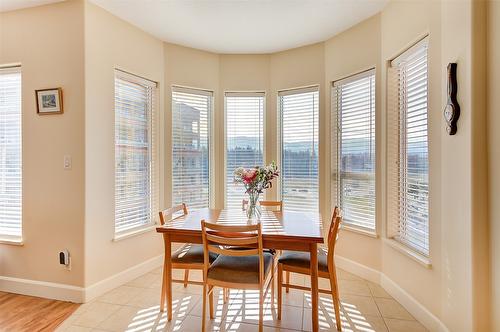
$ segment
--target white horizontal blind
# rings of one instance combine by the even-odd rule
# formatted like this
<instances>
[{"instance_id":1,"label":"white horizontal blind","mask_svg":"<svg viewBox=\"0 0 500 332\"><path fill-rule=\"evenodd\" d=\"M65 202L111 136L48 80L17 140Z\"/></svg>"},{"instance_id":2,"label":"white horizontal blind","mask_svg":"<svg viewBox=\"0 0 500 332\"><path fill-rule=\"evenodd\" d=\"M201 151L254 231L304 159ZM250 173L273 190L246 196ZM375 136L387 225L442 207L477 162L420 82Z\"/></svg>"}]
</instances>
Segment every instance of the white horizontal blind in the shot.
<instances>
[{"instance_id":1,"label":"white horizontal blind","mask_svg":"<svg viewBox=\"0 0 500 332\"><path fill-rule=\"evenodd\" d=\"M155 163L154 140L154 111L156 88L156 83L120 71L115 69L115 234L123 233L154 223L157 207L154 186Z\"/></svg>"},{"instance_id":2,"label":"white horizontal blind","mask_svg":"<svg viewBox=\"0 0 500 332\"><path fill-rule=\"evenodd\" d=\"M281 197L287 210L298 211L318 211L319 207L318 192L318 128L319 106L319 87L308 88L279 92L279 111L280 133L281 165Z\"/></svg>"},{"instance_id":3,"label":"white horizontal blind","mask_svg":"<svg viewBox=\"0 0 500 332\"><path fill-rule=\"evenodd\" d=\"M21 67L12 67L10 68L0 68L0 237L7 239L18 240L22 238L22 161L21 110Z\"/></svg>"},{"instance_id":4,"label":"white horizontal blind","mask_svg":"<svg viewBox=\"0 0 500 332\"><path fill-rule=\"evenodd\" d=\"M235 184L233 174L234 170L239 167L243 167L248 168L256 166L263 166L263 151L264 145L263 124L265 97L264 93L225 93L226 125L226 208L240 208L245 194L245 190L242 184Z\"/></svg>"},{"instance_id":5,"label":"white horizontal blind","mask_svg":"<svg viewBox=\"0 0 500 332\"><path fill-rule=\"evenodd\" d=\"M389 167L390 175L398 180L392 182L397 189L397 204L393 205L398 211L392 215L397 215L397 222L393 224L392 237L424 256L429 256L429 210L428 206L429 188L428 133L428 79L427 56L428 42L426 38L391 62L391 71L389 75L391 87L389 102L392 103L390 112L397 113L397 118L393 113L391 126L397 126L397 130L391 130L399 134L397 138L391 136L393 148L389 147L389 151L394 157L397 167Z\"/></svg>"},{"instance_id":6,"label":"white horizontal blind","mask_svg":"<svg viewBox=\"0 0 500 332\"><path fill-rule=\"evenodd\" d=\"M174 87L172 91L172 134L173 154L172 158L173 192L173 204L186 203L190 209L195 209L209 207L210 202L210 121L212 110L213 93L208 91Z\"/></svg>"},{"instance_id":7,"label":"white horizontal blind","mask_svg":"<svg viewBox=\"0 0 500 332\"><path fill-rule=\"evenodd\" d=\"M375 70L370 70L340 81L334 82L332 94L332 127L334 132L332 136L332 155L337 155L336 162L332 164L333 172L333 187L338 192L334 196L334 204L339 206L342 210L344 223L352 226L371 231L375 231L375 210L376 206L375 181Z\"/></svg>"}]
</instances>

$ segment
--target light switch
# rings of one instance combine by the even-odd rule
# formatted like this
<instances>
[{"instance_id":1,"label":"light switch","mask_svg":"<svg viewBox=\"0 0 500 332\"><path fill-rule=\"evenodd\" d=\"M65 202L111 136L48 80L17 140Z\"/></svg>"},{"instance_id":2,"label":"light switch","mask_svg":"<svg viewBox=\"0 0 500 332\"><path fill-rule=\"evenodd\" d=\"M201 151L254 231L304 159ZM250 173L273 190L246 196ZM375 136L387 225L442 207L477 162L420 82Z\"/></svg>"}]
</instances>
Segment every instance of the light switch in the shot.
<instances>
[{"instance_id":1,"label":"light switch","mask_svg":"<svg viewBox=\"0 0 500 332\"><path fill-rule=\"evenodd\" d=\"M71 155L65 155L64 158L64 169L66 170L70 170L72 167L72 160Z\"/></svg>"}]
</instances>

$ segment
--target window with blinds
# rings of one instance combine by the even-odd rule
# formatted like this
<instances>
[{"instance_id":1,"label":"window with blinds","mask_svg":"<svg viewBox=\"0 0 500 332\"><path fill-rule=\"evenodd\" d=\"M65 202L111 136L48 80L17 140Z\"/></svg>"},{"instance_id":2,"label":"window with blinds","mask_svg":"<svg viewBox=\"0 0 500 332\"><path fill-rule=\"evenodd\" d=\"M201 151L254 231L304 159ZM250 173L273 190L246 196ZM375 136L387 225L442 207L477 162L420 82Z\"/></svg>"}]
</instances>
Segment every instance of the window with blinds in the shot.
<instances>
[{"instance_id":1,"label":"window with blinds","mask_svg":"<svg viewBox=\"0 0 500 332\"><path fill-rule=\"evenodd\" d=\"M115 69L115 234L123 234L144 226L153 224L157 211L156 196L154 192L155 157L154 136L154 127L156 83Z\"/></svg>"},{"instance_id":2,"label":"window with blinds","mask_svg":"<svg viewBox=\"0 0 500 332\"><path fill-rule=\"evenodd\" d=\"M173 87L172 92L172 141L173 151L172 160L173 204L186 203L190 209L206 208L210 206L210 134L213 93L209 91L177 87Z\"/></svg>"},{"instance_id":3,"label":"window with blinds","mask_svg":"<svg viewBox=\"0 0 500 332\"><path fill-rule=\"evenodd\" d=\"M8 240L21 240L22 236L22 170L21 101L21 67L11 67L9 68L0 68L0 238Z\"/></svg>"},{"instance_id":4,"label":"window with blinds","mask_svg":"<svg viewBox=\"0 0 500 332\"><path fill-rule=\"evenodd\" d=\"M343 222L347 225L374 232L376 227L375 220L376 197L375 180L375 70L373 69L333 83L332 94L332 127L333 131L332 140L332 195L334 203L342 209L343 215Z\"/></svg>"},{"instance_id":5,"label":"window with blinds","mask_svg":"<svg viewBox=\"0 0 500 332\"><path fill-rule=\"evenodd\" d=\"M234 170L239 167L243 167L248 168L256 166L262 166L264 157L264 135L263 137L264 109L265 97L264 93L225 93L225 100L226 126L226 208L240 208L242 203L242 199L245 198L245 190L242 184L235 184L233 174Z\"/></svg>"},{"instance_id":6,"label":"window with blinds","mask_svg":"<svg viewBox=\"0 0 500 332\"><path fill-rule=\"evenodd\" d=\"M389 142L388 147L389 169L389 190L393 193L391 198L389 214L390 220L397 221L391 224L390 236L424 256L429 256L429 171L428 148L428 74L427 61L428 39L426 38L392 61L388 72L389 95Z\"/></svg>"},{"instance_id":7,"label":"window with blinds","mask_svg":"<svg viewBox=\"0 0 500 332\"><path fill-rule=\"evenodd\" d=\"M287 210L298 211L319 211L318 188L318 136L319 100L319 87L314 87L282 91L278 93L279 105L279 123L281 170L281 197Z\"/></svg>"}]
</instances>

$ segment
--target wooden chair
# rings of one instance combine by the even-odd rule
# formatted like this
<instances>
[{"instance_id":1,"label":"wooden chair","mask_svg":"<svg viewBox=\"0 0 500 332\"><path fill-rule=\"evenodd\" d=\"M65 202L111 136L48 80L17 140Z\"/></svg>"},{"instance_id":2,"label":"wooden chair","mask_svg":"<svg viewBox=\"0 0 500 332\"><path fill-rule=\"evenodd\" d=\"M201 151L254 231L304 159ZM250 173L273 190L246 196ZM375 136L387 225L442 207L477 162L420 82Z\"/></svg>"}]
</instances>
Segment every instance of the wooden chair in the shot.
<instances>
[{"instance_id":1,"label":"wooden chair","mask_svg":"<svg viewBox=\"0 0 500 332\"><path fill-rule=\"evenodd\" d=\"M214 287L259 290L259 331L263 331L263 314L264 300L271 285L271 301L274 306L274 255L263 251L261 224L236 226L212 224L201 220L204 251L203 290L203 306L202 331L205 331L206 322L205 313L207 295L209 295L210 318L214 319L213 291ZM218 258L212 263L209 258L210 253L218 254ZM237 250L231 248L231 246L239 246Z\"/></svg>"},{"instance_id":2,"label":"wooden chair","mask_svg":"<svg viewBox=\"0 0 500 332\"><path fill-rule=\"evenodd\" d=\"M332 294L336 320L337 330L341 332L340 305L336 269L334 259L334 251L340 225L342 221L341 210L335 206L330 226L328 236L328 251L326 252L322 249L318 249L318 276L322 278L326 278L330 280L330 284L331 290L318 289L320 293ZM291 288L310 291L311 288L290 284L290 272L307 275L310 275L310 253L306 252L284 251L282 256L278 259L278 319L281 319L282 293L282 286L286 287L287 294ZM286 282L284 285L282 278L283 271L286 271Z\"/></svg>"},{"instance_id":3,"label":"wooden chair","mask_svg":"<svg viewBox=\"0 0 500 332\"><path fill-rule=\"evenodd\" d=\"M283 205L282 201L275 201L263 200L258 203L263 207L267 209L270 208L275 208L277 212L278 210L280 213L283 209ZM246 208L248 204L248 200L244 199L242 201L242 210L246 210Z\"/></svg>"},{"instance_id":4,"label":"wooden chair","mask_svg":"<svg viewBox=\"0 0 500 332\"><path fill-rule=\"evenodd\" d=\"M187 243L171 254L172 269L184 269L184 279L180 280L172 279L172 282L183 283L185 288L189 284L195 284L202 285L203 282L189 281L189 270L203 270L204 264L204 254L202 245ZM161 226L162 225L189 214L185 203L183 203L168 209L164 210L159 213ZM213 261L217 258L217 254L213 254L209 257ZM174 217L178 212L180 214Z\"/></svg>"}]
</instances>

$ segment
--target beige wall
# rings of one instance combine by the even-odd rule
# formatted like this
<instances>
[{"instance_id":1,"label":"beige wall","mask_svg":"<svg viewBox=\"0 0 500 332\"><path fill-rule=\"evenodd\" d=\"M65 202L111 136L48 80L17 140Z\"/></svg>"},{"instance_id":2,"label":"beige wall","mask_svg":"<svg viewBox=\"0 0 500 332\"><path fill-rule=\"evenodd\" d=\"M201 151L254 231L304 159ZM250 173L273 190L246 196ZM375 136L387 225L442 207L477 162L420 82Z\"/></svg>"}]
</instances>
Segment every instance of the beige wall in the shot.
<instances>
[{"instance_id":1,"label":"beige wall","mask_svg":"<svg viewBox=\"0 0 500 332\"><path fill-rule=\"evenodd\" d=\"M159 83L159 106L157 110L158 127L163 120L163 111L164 59L162 42L90 3L86 3L85 10L85 98L86 102L85 123L86 152L85 175L86 189L85 210L85 285L88 286L159 255L164 251L161 237L153 230L143 234L113 242L114 232L114 68L120 69ZM163 188L163 175L160 171L159 188ZM164 146L160 144L160 150ZM164 195L160 194L160 200Z\"/></svg>"},{"instance_id":2,"label":"beige wall","mask_svg":"<svg viewBox=\"0 0 500 332\"><path fill-rule=\"evenodd\" d=\"M379 14L364 21L352 28L330 39L325 42L325 93L326 109L325 124L326 128L322 136L325 147L325 155L330 156L331 147L330 114L331 107L330 103L332 82L372 68L376 69L376 133L377 169L381 170L381 154L383 150L382 122L383 114L381 104L382 89L380 84L383 71L380 59L381 37L381 18ZM337 250L338 255L348 258L374 269L381 270L381 240L354 232L344 231L339 239L339 244ZM324 183L328 184L325 194L325 207L329 210L330 194L332 189L329 180L330 158L323 158L326 171ZM381 197L383 183L382 172L378 171L376 181L377 197ZM382 201L380 198L377 202L377 220L382 220ZM378 222L378 235L382 233L382 223ZM360 246L365 249L359 250Z\"/></svg>"},{"instance_id":3,"label":"beige wall","mask_svg":"<svg viewBox=\"0 0 500 332\"><path fill-rule=\"evenodd\" d=\"M391 279L438 317L441 315L441 300L435 295L440 293L442 288L441 281L442 268L441 259L441 230L442 226L441 209L441 160L440 137L443 130L441 96L442 79L441 74L441 64L440 3L435 1L425 1L403 2L391 2L381 14L381 31L382 35L381 50L382 73L386 72L389 61L393 59L422 38L429 34L429 49L428 58L429 84L428 88L429 108L428 128L429 132L429 184L430 192L429 197L430 251L431 269L427 268L389 245L390 240L384 239L382 247L382 271ZM385 111L387 106L386 93L386 75L382 76L382 107ZM385 213L382 223L385 228L387 222Z\"/></svg>"},{"instance_id":4,"label":"beige wall","mask_svg":"<svg viewBox=\"0 0 500 332\"><path fill-rule=\"evenodd\" d=\"M0 276L20 278L83 286L84 254L83 250L85 156L84 151L84 33L83 2L74 1L0 14L0 65L15 63L22 64L23 196L23 246L0 244ZM38 116L36 112L35 89L61 87L63 91L64 115ZM66 248L70 251L72 260L71 272L59 265L58 252ZM63 155L72 155L72 170L63 170Z\"/></svg>"},{"instance_id":5,"label":"beige wall","mask_svg":"<svg viewBox=\"0 0 500 332\"><path fill-rule=\"evenodd\" d=\"M488 73L487 104L488 141L489 163L489 210L491 253L490 261L491 263L492 299L492 331L500 331L500 133L499 129L500 123L500 113L498 110L500 103L500 65L498 61L500 58L500 2L496 1L491 1L488 5L488 13L487 20L488 24L487 41L488 45L487 62Z\"/></svg>"}]
</instances>

